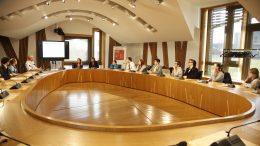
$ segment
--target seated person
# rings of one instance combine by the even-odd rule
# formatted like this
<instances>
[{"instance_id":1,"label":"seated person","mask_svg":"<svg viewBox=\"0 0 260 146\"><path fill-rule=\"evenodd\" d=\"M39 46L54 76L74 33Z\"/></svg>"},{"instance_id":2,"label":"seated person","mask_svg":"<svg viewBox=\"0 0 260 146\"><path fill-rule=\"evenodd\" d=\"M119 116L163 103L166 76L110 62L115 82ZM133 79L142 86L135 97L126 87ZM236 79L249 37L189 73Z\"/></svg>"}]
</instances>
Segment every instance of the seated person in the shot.
<instances>
[{"instance_id":1,"label":"seated person","mask_svg":"<svg viewBox=\"0 0 260 146\"><path fill-rule=\"evenodd\" d=\"M160 59L154 59L154 64L150 70L149 69L149 73L154 74L158 74L162 73L162 66L160 66Z\"/></svg>"},{"instance_id":2,"label":"seated person","mask_svg":"<svg viewBox=\"0 0 260 146\"><path fill-rule=\"evenodd\" d=\"M112 69L118 69L119 68L116 60L113 60L113 61L109 68Z\"/></svg>"},{"instance_id":3,"label":"seated person","mask_svg":"<svg viewBox=\"0 0 260 146\"><path fill-rule=\"evenodd\" d=\"M143 70L147 67L144 63L144 60L143 59L139 59L139 60L136 70L138 72L143 72Z\"/></svg>"},{"instance_id":4,"label":"seated person","mask_svg":"<svg viewBox=\"0 0 260 146\"><path fill-rule=\"evenodd\" d=\"M99 68L99 64L98 63L95 59L94 57L91 57L89 65L89 68Z\"/></svg>"},{"instance_id":5,"label":"seated person","mask_svg":"<svg viewBox=\"0 0 260 146\"><path fill-rule=\"evenodd\" d=\"M10 63L10 59L6 57L3 57L1 60L1 66L0 70L2 78L5 80L7 80L11 78L11 72L8 68L8 67Z\"/></svg>"},{"instance_id":6,"label":"seated person","mask_svg":"<svg viewBox=\"0 0 260 146\"><path fill-rule=\"evenodd\" d=\"M28 55L27 60L25 64L26 70L29 71L39 70L42 68L39 68L35 65L34 58L33 56L29 56Z\"/></svg>"},{"instance_id":7,"label":"seated person","mask_svg":"<svg viewBox=\"0 0 260 146\"><path fill-rule=\"evenodd\" d=\"M224 78L224 74L222 70L221 64L217 63L213 65L215 66L214 67L213 72L210 79L209 80L209 81L216 82L223 82Z\"/></svg>"},{"instance_id":8,"label":"seated person","mask_svg":"<svg viewBox=\"0 0 260 146\"><path fill-rule=\"evenodd\" d=\"M81 58L77 58L77 62L72 65L72 68L82 69L83 67L83 66Z\"/></svg>"},{"instance_id":9,"label":"seated person","mask_svg":"<svg viewBox=\"0 0 260 146\"><path fill-rule=\"evenodd\" d=\"M132 58L131 57L127 57L126 61L126 65L125 70L128 71L135 71L136 69L135 63L133 61L132 63Z\"/></svg>"},{"instance_id":10,"label":"seated person","mask_svg":"<svg viewBox=\"0 0 260 146\"><path fill-rule=\"evenodd\" d=\"M184 78L193 79L198 79L198 72L199 72L197 68L196 67L196 61L193 59L189 59L188 66L188 67L184 73L184 75L183 73Z\"/></svg>"},{"instance_id":11,"label":"seated person","mask_svg":"<svg viewBox=\"0 0 260 146\"><path fill-rule=\"evenodd\" d=\"M17 60L15 58L11 58L10 61L10 66L9 64L8 68L11 72L11 74L17 74L18 73L17 68Z\"/></svg>"},{"instance_id":12,"label":"seated person","mask_svg":"<svg viewBox=\"0 0 260 146\"><path fill-rule=\"evenodd\" d=\"M182 77L183 75L183 68L182 70L180 61L177 61L174 63L172 75L174 77Z\"/></svg>"},{"instance_id":13,"label":"seated person","mask_svg":"<svg viewBox=\"0 0 260 146\"><path fill-rule=\"evenodd\" d=\"M260 88L260 83L259 74L259 70L256 68L252 68L249 70L248 77L246 79L244 84L243 85L248 88L250 88L255 90Z\"/></svg>"}]
</instances>

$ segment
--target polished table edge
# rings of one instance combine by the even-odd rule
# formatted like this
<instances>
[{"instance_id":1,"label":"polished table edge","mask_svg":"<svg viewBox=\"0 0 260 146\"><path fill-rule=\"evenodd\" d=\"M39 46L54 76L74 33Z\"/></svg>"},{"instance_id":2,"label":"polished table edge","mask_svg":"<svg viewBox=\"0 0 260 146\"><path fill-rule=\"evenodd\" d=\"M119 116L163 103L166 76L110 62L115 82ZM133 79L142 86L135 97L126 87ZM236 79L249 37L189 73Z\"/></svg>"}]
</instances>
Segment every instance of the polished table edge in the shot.
<instances>
[{"instance_id":1,"label":"polished table edge","mask_svg":"<svg viewBox=\"0 0 260 146\"><path fill-rule=\"evenodd\" d=\"M62 126L73 128L88 130L99 131L120 132L126 132L149 131L160 130L185 127L196 126L207 124L212 124L217 123L228 122L232 121L239 120L252 116L255 112L256 107L255 106L253 102L246 98L250 103L251 104L251 108L247 111L243 113L236 115L221 117L204 119L200 120L195 120L165 124L142 125L138 126L127 126L105 125L98 125L81 123L62 120L50 117L40 114L34 110L29 107L26 103L26 97L25 94L22 98L21 105L23 110L31 116L49 123L57 125ZM28 89L27 90L26 94L29 94L37 84L37 82L35 84ZM59 71L52 73L55 74L59 72L63 72L65 74L66 70L64 71ZM38 80L38 81L43 79L49 76L50 75L42 77ZM123 71L118 71L121 72Z\"/></svg>"}]
</instances>

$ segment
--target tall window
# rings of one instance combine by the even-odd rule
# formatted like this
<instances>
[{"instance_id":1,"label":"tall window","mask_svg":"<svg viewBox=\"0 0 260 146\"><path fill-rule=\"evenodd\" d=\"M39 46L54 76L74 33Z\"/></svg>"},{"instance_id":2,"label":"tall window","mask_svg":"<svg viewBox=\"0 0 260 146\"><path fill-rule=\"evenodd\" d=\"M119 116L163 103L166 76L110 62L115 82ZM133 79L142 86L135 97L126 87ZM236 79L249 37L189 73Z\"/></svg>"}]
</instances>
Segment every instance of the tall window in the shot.
<instances>
[{"instance_id":1,"label":"tall window","mask_svg":"<svg viewBox=\"0 0 260 146\"><path fill-rule=\"evenodd\" d=\"M77 58L81 58L83 62L84 61L87 61L89 59L90 43L90 39L86 38L64 38L66 39L64 40L69 42L69 59L65 60L67 62L73 62L77 60Z\"/></svg>"},{"instance_id":2,"label":"tall window","mask_svg":"<svg viewBox=\"0 0 260 146\"><path fill-rule=\"evenodd\" d=\"M235 4L230 6L224 6L208 9L208 21L207 27L208 25L207 33L205 66L205 75L210 76L212 73L212 68L214 63L221 63L225 66L224 70L229 72L234 80L241 80L241 72L239 66L240 59L236 58L224 58L220 55L222 55L224 49L241 49L242 30L243 26L244 9L239 5Z\"/></svg>"},{"instance_id":3,"label":"tall window","mask_svg":"<svg viewBox=\"0 0 260 146\"><path fill-rule=\"evenodd\" d=\"M94 33L94 56L97 61L100 61L101 59L101 31L97 30L95 30Z\"/></svg>"}]
</instances>

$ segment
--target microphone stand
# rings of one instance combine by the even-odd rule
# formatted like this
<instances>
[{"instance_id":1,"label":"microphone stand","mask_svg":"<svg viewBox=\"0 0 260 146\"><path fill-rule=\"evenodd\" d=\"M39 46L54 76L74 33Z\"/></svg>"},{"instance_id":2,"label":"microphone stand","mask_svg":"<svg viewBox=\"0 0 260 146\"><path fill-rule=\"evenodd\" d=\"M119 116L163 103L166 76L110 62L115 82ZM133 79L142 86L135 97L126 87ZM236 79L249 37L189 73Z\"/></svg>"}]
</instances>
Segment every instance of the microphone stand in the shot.
<instances>
[{"instance_id":1,"label":"microphone stand","mask_svg":"<svg viewBox=\"0 0 260 146\"><path fill-rule=\"evenodd\" d=\"M20 75L26 78L24 79L26 80L21 81L21 83L29 83L30 82L29 77L22 74Z\"/></svg>"},{"instance_id":2,"label":"microphone stand","mask_svg":"<svg viewBox=\"0 0 260 146\"><path fill-rule=\"evenodd\" d=\"M25 145L30 146L30 144L28 144L19 140L16 139L3 134L3 133L0 132L0 136L2 136L17 142L21 143ZM5 140L4 142L6 142ZM1 144L1 143L0 142L0 144Z\"/></svg>"},{"instance_id":3,"label":"microphone stand","mask_svg":"<svg viewBox=\"0 0 260 146\"><path fill-rule=\"evenodd\" d=\"M14 80L13 80L9 79L11 80L5 80L8 81L16 82L14 83L16 84L9 88L12 89L17 89L21 88L21 84L17 82Z\"/></svg>"},{"instance_id":4,"label":"microphone stand","mask_svg":"<svg viewBox=\"0 0 260 146\"><path fill-rule=\"evenodd\" d=\"M260 122L260 120L256 120L258 121L255 121L247 123L233 127L228 131L226 131L227 135L227 137L230 137L230 134L233 129L241 127L252 124L259 122Z\"/></svg>"}]
</instances>

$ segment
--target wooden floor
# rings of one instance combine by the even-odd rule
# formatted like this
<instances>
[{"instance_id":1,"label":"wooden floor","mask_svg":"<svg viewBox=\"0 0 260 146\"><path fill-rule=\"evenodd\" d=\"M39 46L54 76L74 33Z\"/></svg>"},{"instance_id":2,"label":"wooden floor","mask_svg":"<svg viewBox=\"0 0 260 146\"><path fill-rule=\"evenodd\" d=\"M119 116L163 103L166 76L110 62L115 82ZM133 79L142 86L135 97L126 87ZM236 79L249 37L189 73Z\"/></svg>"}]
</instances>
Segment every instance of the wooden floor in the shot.
<instances>
[{"instance_id":1,"label":"wooden floor","mask_svg":"<svg viewBox=\"0 0 260 146\"><path fill-rule=\"evenodd\" d=\"M71 84L67 84L51 93L43 99L37 108L37 112L50 117L70 121L84 123L88 124L107 125L127 126L138 125L169 124L167 123L202 119L218 117L217 116L184 103L167 97L151 93L102 83L75 83Z\"/></svg>"}]
</instances>

